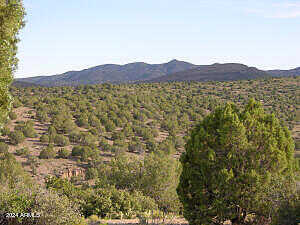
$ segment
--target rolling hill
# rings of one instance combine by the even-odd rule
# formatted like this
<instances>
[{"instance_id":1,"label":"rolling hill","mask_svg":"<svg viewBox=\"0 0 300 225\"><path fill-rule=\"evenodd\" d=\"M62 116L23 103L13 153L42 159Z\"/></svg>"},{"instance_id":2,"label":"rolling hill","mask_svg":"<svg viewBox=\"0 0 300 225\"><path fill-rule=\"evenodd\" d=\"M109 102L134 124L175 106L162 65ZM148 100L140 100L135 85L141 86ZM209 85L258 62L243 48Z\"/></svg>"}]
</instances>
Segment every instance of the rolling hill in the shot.
<instances>
[{"instance_id":1,"label":"rolling hill","mask_svg":"<svg viewBox=\"0 0 300 225\"><path fill-rule=\"evenodd\" d=\"M63 74L50 76L43 76L28 78L17 79L17 81L32 83L44 86L61 86L87 84L96 84L108 82L117 83L129 82L133 82L139 80L150 80L162 76L169 74L186 70L197 67L191 63L175 60L170 61L170 62L162 64L149 64L141 62L127 64L123 65L107 64L94 67L80 71L73 71L67 72Z\"/></svg>"},{"instance_id":2,"label":"rolling hill","mask_svg":"<svg viewBox=\"0 0 300 225\"><path fill-rule=\"evenodd\" d=\"M161 76L161 77L150 80L150 82L158 82L181 81L224 81L245 80L267 77L271 76L267 72L260 70L254 67L249 67L245 65L233 63L221 64L216 63L212 65L201 66L192 69L179 72L165 76Z\"/></svg>"},{"instance_id":3,"label":"rolling hill","mask_svg":"<svg viewBox=\"0 0 300 225\"><path fill-rule=\"evenodd\" d=\"M297 68L289 70L271 70L267 71L269 74L275 77L280 77L295 76L300 76L300 67Z\"/></svg>"},{"instance_id":4,"label":"rolling hill","mask_svg":"<svg viewBox=\"0 0 300 225\"><path fill-rule=\"evenodd\" d=\"M131 63L125 65L107 64L94 67L80 71L70 71L62 74L50 76L41 76L17 79L16 79L14 84L26 84L27 87L30 84L45 86L71 86L91 84L97 84L110 82L113 83L130 83L153 82L184 81L224 81L243 80L254 79L271 76L275 77L298 76L300 75L300 67L289 70L268 70L266 71L260 70L254 67L249 67L245 65L236 63L231 63L221 64L217 63L210 65L196 65L183 61L173 60L169 62L161 64L149 64L142 62Z\"/></svg>"}]
</instances>

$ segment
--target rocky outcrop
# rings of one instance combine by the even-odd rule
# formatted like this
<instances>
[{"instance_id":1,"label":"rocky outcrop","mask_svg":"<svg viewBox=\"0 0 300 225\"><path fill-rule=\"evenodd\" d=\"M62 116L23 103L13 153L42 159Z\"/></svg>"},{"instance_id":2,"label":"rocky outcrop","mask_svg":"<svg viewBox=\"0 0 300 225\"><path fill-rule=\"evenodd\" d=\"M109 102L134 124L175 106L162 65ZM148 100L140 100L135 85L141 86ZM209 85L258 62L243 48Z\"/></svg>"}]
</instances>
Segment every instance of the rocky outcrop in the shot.
<instances>
[{"instance_id":1,"label":"rocky outcrop","mask_svg":"<svg viewBox=\"0 0 300 225\"><path fill-rule=\"evenodd\" d=\"M73 177L75 177L79 176L84 177L85 175L85 170L81 168L67 168L61 171L60 172L58 176L61 178L70 179Z\"/></svg>"}]
</instances>

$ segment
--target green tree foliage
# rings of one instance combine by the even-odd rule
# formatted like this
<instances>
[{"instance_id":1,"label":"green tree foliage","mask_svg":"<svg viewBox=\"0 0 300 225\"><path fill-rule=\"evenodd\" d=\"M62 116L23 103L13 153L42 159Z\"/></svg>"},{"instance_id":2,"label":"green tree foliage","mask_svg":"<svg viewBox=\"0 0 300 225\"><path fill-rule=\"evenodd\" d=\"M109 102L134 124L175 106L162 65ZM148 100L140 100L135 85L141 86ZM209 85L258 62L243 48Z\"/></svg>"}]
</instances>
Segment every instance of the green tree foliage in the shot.
<instances>
[{"instance_id":1,"label":"green tree foliage","mask_svg":"<svg viewBox=\"0 0 300 225\"><path fill-rule=\"evenodd\" d=\"M87 200L87 203L84 208L86 215L96 215L102 218L123 219L129 219L134 217L141 213L150 211L151 210L155 210L157 207L154 200L148 197L144 196L141 192L135 191L131 193L125 190L119 190L112 186L111 187L105 188L96 189L95 194L91 195Z\"/></svg>"},{"instance_id":2,"label":"green tree foliage","mask_svg":"<svg viewBox=\"0 0 300 225\"><path fill-rule=\"evenodd\" d=\"M33 138L38 136L37 135L37 134L32 124L28 123L22 128L22 131L25 137Z\"/></svg>"},{"instance_id":3,"label":"green tree foliage","mask_svg":"<svg viewBox=\"0 0 300 225\"><path fill-rule=\"evenodd\" d=\"M95 149L94 151L91 147L87 146L77 146L73 147L71 155L74 156L79 156L82 161L88 161L88 159L96 155L97 153Z\"/></svg>"},{"instance_id":4,"label":"green tree foliage","mask_svg":"<svg viewBox=\"0 0 300 225\"><path fill-rule=\"evenodd\" d=\"M50 159L55 158L56 154L55 150L54 149L52 144L49 145L40 152L39 158L42 159Z\"/></svg>"},{"instance_id":5,"label":"green tree foliage","mask_svg":"<svg viewBox=\"0 0 300 225\"><path fill-rule=\"evenodd\" d=\"M16 155L21 156L27 156L29 153L29 148L28 147L24 147L24 148L17 149L16 151Z\"/></svg>"},{"instance_id":6,"label":"green tree foliage","mask_svg":"<svg viewBox=\"0 0 300 225\"><path fill-rule=\"evenodd\" d=\"M39 122L44 123L49 122L49 118L47 112L44 111L39 109L40 110L37 110L36 114L36 118Z\"/></svg>"},{"instance_id":7,"label":"green tree foliage","mask_svg":"<svg viewBox=\"0 0 300 225\"><path fill-rule=\"evenodd\" d=\"M93 167L89 168L88 168L86 172L86 179L89 180L94 179L98 177L98 170L95 168L91 168Z\"/></svg>"},{"instance_id":8,"label":"green tree foliage","mask_svg":"<svg viewBox=\"0 0 300 225\"><path fill-rule=\"evenodd\" d=\"M1 132L3 136L5 136L9 135L11 131L10 130L7 126L4 126L1 131L0 134Z\"/></svg>"},{"instance_id":9,"label":"green tree foliage","mask_svg":"<svg viewBox=\"0 0 300 225\"><path fill-rule=\"evenodd\" d=\"M43 134L45 135L41 135L40 137L40 141L43 143L49 143L49 135Z\"/></svg>"},{"instance_id":10,"label":"green tree foliage","mask_svg":"<svg viewBox=\"0 0 300 225\"><path fill-rule=\"evenodd\" d=\"M59 146L63 147L68 145L70 144L69 140L66 136L58 134L59 135L56 135L54 139L54 143L58 145Z\"/></svg>"},{"instance_id":11,"label":"green tree foliage","mask_svg":"<svg viewBox=\"0 0 300 225\"><path fill-rule=\"evenodd\" d=\"M298 191L299 192L286 198L282 201L274 224L279 225L285 224L286 225L291 225L298 224L300 221L300 192Z\"/></svg>"},{"instance_id":12,"label":"green tree foliage","mask_svg":"<svg viewBox=\"0 0 300 225\"><path fill-rule=\"evenodd\" d=\"M33 174L36 175L36 174L37 170L36 172L37 167L41 166L40 165L40 161L39 163L38 157L31 155L27 155L27 162L26 162L29 166L31 169Z\"/></svg>"},{"instance_id":13,"label":"green tree foliage","mask_svg":"<svg viewBox=\"0 0 300 225\"><path fill-rule=\"evenodd\" d=\"M9 117L12 121L13 120L17 119L17 114L15 112L11 111L9 113Z\"/></svg>"},{"instance_id":14,"label":"green tree foliage","mask_svg":"<svg viewBox=\"0 0 300 225\"><path fill-rule=\"evenodd\" d=\"M75 186L67 180L54 177L49 177L46 181L46 185L48 189L53 190L71 199L76 203L79 204L82 211L86 218L87 217L92 215L96 215L102 218L113 218L117 219L126 218L128 219L136 217L138 214L157 209L157 205L156 205L154 200L142 194L141 192L137 191L119 190L113 186L109 185L105 187L96 187L93 189L81 189Z\"/></svg>"},{"instance_id":15,"label":"green tree foliage","mask_svg":"<svg viewBox=\"0 0 300 225\"><path fill-rule=\"evenodd\" d=\"M160 209L161 210L167 213L172 212L178 213L180 205L178 197L176 193L176 188L179 182L179 175L181 172L181 167L177 160L175 160L171 155L167 155L163 152L159 151L160 152L150 154L146 156L144 160L142 181L141 182L141 190L145 195L153 198L157 203Z\"/></svg>"},{"instance_id":16,"label":"green tree foliage","mask_svg":"<svg viewBox=\"0 0 300 225\"><path fill-rule=\"evenodd\" d=\"M44 190L38 187L25 185L19 182L15 187L11 188L4 186L0 187L0 213L4 214L8 212L12 213L16 213L25 212L31 213L39 217L34 218L22 217L21 216L9 219L10 223L6 220L3 224L20 224L29 225L33 224L40 225L48 224L55 225L77 225L84 224L81 217L78 207L71 201L65 196L60 196L56 193L50 190Z\"/></svg>"},{"instance_id":17,"label":"green tree foliage","mask_svg":"<svg viewBox=\"0 0 300 225\"><path fill-rule=\"evenodd\" d=\"M4 142L0 142L0 154L3 154L8 153L9 146L5 143Z\"/></svg>"},{"instance_id":18,"label":"green tree foliage","mask_svg":"<svg viewBox=\"0 0 300 225\"><path fill-rule=\"evenodd\" d=\"M65 159L69 157L70 153L66 148L61 148L58 152L57 154L58 158L65 158Z\"/></svg>"},{"instance_id":19,"label":"green tree foliage","mask_svg":"<svg viewBox=\"0 0 300 225\"><path fill-rule=\"evenodd\" d=\"M21 165L16 160L13 154L7 153L3 153L5 154L0 154L0 185L4 185L5 184L10 185L10 186L15 184L16 182L21 180L28 181L28 176L25 174L23 169ZM1 186L0 189L1 191Z\"/></svg>"},{"instance_id":20,"label":"green tree foliage","mask_svg":"<svg viewBox=\"0 0 300 225\"><path fill-rule=\"evenodd\" d=\"M10 132L9 136L11 144L16 145L20 144L20 143L24 142L25 138L24 134L22 134L24 133L18 130L14 130L16 131Z\"/></svg>"},{"instance_id":21,"label":"green tree foliage","mask_svg":"<svg viewBox=\"0 0 300 225\"><path fill-rule=\"evenodd\" d=\"M276 188L274 180L279 180L287 190L294 188L294 145L289 130L281 125L278 119L272 114L266 114L260 105L251 99L244 110L240 110L233 104L227 104L224 108L219 108L200 122L192 132L186 147L186 151L180 158L183 168L177 192L184 207L184 215L191 225L206 224L220 224L229 219L235 224L246 224L247 218L251 215L257 220L268 219L274 212L272 194L281 192L283 188Z\"/></svg>"},{"instance_id":22,"label":"green tree foliage","mask_svg":"<svg viewBox=\"0 0 300 225\"><path fill-rule=\"evenodd\" d=\"M114 185L117 189L132 190L139 190L146 196L148 196L154 199L158 205L160 210L167 212L178 212L180 205L176 192L176 188L178 184L181 170L180 164L171 156L159 151L157 153L153 153L145 156L143 162L136 158L129 157L122 155L116 158L111 161L108 168L101 168L98 174L102 184L106 182L110 185Z\"/></svg>"},{"instance_id":23,"label":"green tree foliage","mask_svg":"<svg viewBox=\"0 0 300 225\"><path fill-rule=\"evenodd\" d=\"M51 125L50 127L49 125L48 131L49 143L54 143L54 140L57 134L57 131L55 127Z\"/></svg>"},{"instance_id":24,"label":"green tree foliage","mask_svg":"<svg viewBox=\"0 0 300 225\"><path fill-rule=\"evenodd\" d=\"M20 0L9 1L5 0L0 0L0 57L0 129L3 125L3 122L6 118L8 112L10 108L12 99L9 93L8 87L11 82L13 78L13 73L17 67L17 60L16 56L17 52L17 44L19 40L17 36L20 30L24 25L23 19L25 14L24 9Z\"/></svg>"}]
</instances>

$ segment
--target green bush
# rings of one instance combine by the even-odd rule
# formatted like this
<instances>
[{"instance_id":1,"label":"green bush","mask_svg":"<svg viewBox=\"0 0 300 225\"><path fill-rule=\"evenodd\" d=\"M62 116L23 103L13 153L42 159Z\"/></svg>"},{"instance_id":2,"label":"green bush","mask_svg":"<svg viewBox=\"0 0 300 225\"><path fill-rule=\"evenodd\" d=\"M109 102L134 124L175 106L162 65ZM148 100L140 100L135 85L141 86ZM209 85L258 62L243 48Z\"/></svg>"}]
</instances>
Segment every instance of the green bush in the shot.
<instances>
[{"instance_id":1,"label":"green bush","mask_svg":"<svg viewBox=\"0 0 300 225\"><path fill-rule=\"evenodd\" d=\"M70 142L75 143L80 143L81 137L81 136L80 132L76 131L74 131L69 134L69 138Z\"/></svg>"},{"instance_id":2,"label":"green bush","mask_svg":"<svg viewBox=\"0 0 300 225\"><path fill-rule=\"evenodd\" d=\"M44 123L49 122L49 118L46 112L42 111L37 111L36 114L36 118L39 122Z\"/></svg>"},{"instance_id":3,"label":"green bush","mask_svg":"<svg viewBox=\"0 0 300 225\"><path fill-rule=\"evenodd\" d=\"M119 156L114 159L105 167L99 168L98 175L99 173L100 187L104 187L107 185L114 185L117 189L130 190L139 190L146 196L148 196L154 199L160 210L167 212L171 212L178 213L181 204L176 193L176 188L178 184L181 167L178 161L171 156L159 151L156 154L152 153L145 156L144 160L142 161L136 157L128 157L124 155Z\"/></svg>"},{"instance_id":4,"label":"green bush","mask_svg":"<svg viewBox=\"0 0 300 225\"><path fill-rule=\"evenodd\" d=\"M72 148L72 152L71 155L74 156L81 156L82 154L82 147L80 146L75 146Z\"/></svg>"},{"instance_id":5,"label":"green bush","mask_svg":"<svg viewBox=\"0 0 300 225\"><path fill-rule=\"evenodd\" d=\"M281 203L278 211L276 216L274 224L277 225L295 225L300 223L300 193L299 190L297 194L296 192L295 194L284 199Z\"/></svg>"},{"instance_id":6,"label":"green bush","mask_svg":"<svg viewBox=\"0 0 300 225\"><path fill-rule=\"evenodd\" d=\"M87 216L96 215L102 218L123 219L130 219L135 217L141 213L146 212L157 209L157 205L156 205L154 200L150 198L145 196L140 192L135 192L131 193L125 190L118 190L113 187L98 189L87 199L87 203L84 207L84 214Z\"/></svg>"},{"instance_id":7,"label":"green bush","mask_svg":"<svg viewBox=\"0 0 300 225\"><path fill-rule=\"evenodd\" d=\"M28 147L24 147L24 148L17 149L16 151L16 155L21 156L27 156L29 153L29 148Z\"/></svg>"},{"instance_id":8,"label":"green bush","mask_svg":"<svg viewBox=\"0 0 300 225\"><path fill-rule=\"evenodd\" d=\"M86 178L87 180L94 179L98 177L98 170L95 168L88 168L86 172Z\"/></svg>"},{"instance_id":9,"label":"green bush","mask_svg":"<svg viewBox=\"0 0 300 225\"><path fill-rule=\"evenodd\" d=\"M64 134L67 134L71 132L76 128L76 124L74 123L72 119L69 118L69 119L64 120L64 121L62 125L62 130Z\"/></svg>"},{"instance_id":10,"label":"green bush","mask_svg":"<svg viewBox=\"0 0 300 225\"><path fill-rule=\"evenodd\" d=\"M32 138L37 137L37 134L35 130L32 125L26 125L22 130L23 133L25 137Z\"/></svg>"},{"instance_id":11,"label":"green bush","mask_svg":"<svg viewBox=\"0 0 300 225\"><path fill-rule=\"evenodd\" d=\"M58 145L59 146L63 147L69 145L70 145L69 139L63 135L56 135L54 139L54 143Z\"/></svg>"},{"instance_id":12,"label":"green bush","mask_svg":"<svg viewBox=\"0 0 300 225\"><path fill-rule=\"evenodd\" d=\"M22 104L19 100L18 98L14 98L13 105L14 108L20 108L18 107L22 106Z\"/></svg>"},{"instance_id":13,"label":"green bush","mask_svg":"<svg viewBox=\"0 0 300 225\"><path fill-rule=\"evenodd\" d=\"M65 196L60 196L56 193L50 190L43 190L37 187L28 186L21 184L17 184L14 188L2 187L0 189L0 210L2 213L7 212L13 213L28 212L34 213L36 215L40 215L39 217L34 219L30 218L22 217L11 218L9 223L3 219L4 224L20 224L29 225L33 224L40 225L48 224L55 225L60 225L64 224L73 225L77 225L81 224L83 225L80 213L77 205L73 205L75 204Z\"/></svg>"},{"instance_id":14,"label":"green bush","mask_svg":"<svg viewBox=\"0 0 300 225\"><path fill-rule=\"evenodd\" d=\"M41 135L40 140L42 143L49 143L49 135L43 134L45 135Z\"/></svg>"},{"instance_id":15,"label":"green bush","mask_svg":"<svg viewBox=\"0 0 300 225\"><path fill-rule=\"evenodd\" d=\"M3 153L1 154L5 153L4 154L7 153L8 153L9 146L5 143L4 142L0 142L0 153Z\"/></svg>"},{"instance_id":16,"label":"green bush","mask_svg":"<svg viewBox=\"0 0 300 225\"><path fill-rule=\"evenodd\" d=\"M11 144L16 145L20 144L20 143L24 142L25 138L24 134L22 134L24 133L18 130L15 131L11 132L10 132L9 136Z\"/></svg>"},{"instance_id":17,"label":"green bush","mask_svg":"<svg viewBox=\"0 0 300 225\"><path fill-rule=\"evenodd\" d=\"M39 157L41 159L50 159L55 158L56 154L55 149L54 151L53 145L49 145L40 152Z\"/></svg>"},{"instance_id":18,"label":"green bush","mask_svg":"<svg viewBox=\"0 0 300 225\"><path fill-rule=\"evenodd\" d=\"M97 153L97 151L92 149L91 147L87 146L74 146L72 150L72 151L71 155L74 156L79 156L82 161L86 161L91 157L95 156Z\"/></svg>"},{"instance_id":19,"label":"green bush","mask_svg":"<svg viewBox=\"0 0 300 225\"><path fill-rule=\"evenodd\" d=\"M61 148L57 153L58 158L62 158L67 159L69 157L70 153L67 149L63 148Z\"/></svg>"},{"instance_id":20,"label":"green bush","mask_svg":"<svg viewBox=\"0 0 300 225\"><path fill-rule=\"evenodd\" d=\"M7 126L4 126L2 129L0 134L4 136L5 136L9 135L11 131L10 130Z\"/></svg>"},{"instance_id":21,"label":"green bush","mask_svg":"<svg viewBox=\"0 0 300 225\"><path fill-rule=\"evenodd\" d=\"M12 120L16 120L17 118L17 114L15 112L11 111L9 113L9 118Z\"/></svg>"}]
</instances>

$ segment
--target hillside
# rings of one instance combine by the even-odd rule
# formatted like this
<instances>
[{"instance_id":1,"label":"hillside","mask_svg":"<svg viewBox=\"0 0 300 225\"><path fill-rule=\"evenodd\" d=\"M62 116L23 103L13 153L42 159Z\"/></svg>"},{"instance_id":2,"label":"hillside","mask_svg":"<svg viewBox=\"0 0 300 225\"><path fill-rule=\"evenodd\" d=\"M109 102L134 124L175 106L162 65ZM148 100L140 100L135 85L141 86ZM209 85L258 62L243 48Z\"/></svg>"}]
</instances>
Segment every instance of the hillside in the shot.
<instances>
[{"instance_id":1,"label":"hillside","mask_svg":"<svg viewBox=\"0 0 300 225\"><path fill-rule=\"evenodd\" d=\"M299 141L299 126L295 123L296 113L299 101L295 93L299 92L299 78L273 78L264 80L201 83L182 83L140 84L108 85L104 84L84 87L12 87L12 93L15 99L13 111L14 116L6 126L11 131L24 122L31 120L36 131L36 137L27 138L21 143L15 146L10 144L10 152L15 154L17 149L28 147L31 154L38 157L40 153L47 145L40 137L44 136L49 137L49 127L53 126L61 134L68 138L69 142L63 146L70 154L75 146L84 144L81 139L88 137L92 147L98 150L104 161L109 161L121 147L127 154L141 156L145 153L153 151L159 147L169 151L164 144L171 143L176 147L174 154L177 158L182 153L185 140L181 137L186 135L187 130L211 111L228 101L234 102L240 105L245 104L250 97L254 97L262 103L268 112L274 112L290 129L295 131L294 136L295 140ZM81 171L86 169L88 159L83 159L79 164L77 160L78 156L70 156L65 158L39 159L41 165L37 170L35 177L39 182L44 182L44 178L48 175L60 174L69 169ZM1 140L6 143L10 143L9 137L4 135ZM57 153L61 147L60 144L55 143L54 148ZM25 162L27 157L21 156L16 156L21 162ZM78 139L73 137L74 133L82 137ZM25 169L31 172L30 168L26 165ZM176 142L170 137L177 137Z\"/></svg>"},{"instance_id":2,"label":"hillside","mask_svg":"<svg viewBox=\"0 0 300 225\"><path fill-rule=\"evenodd\" d=\"M143 62L139 62L122 65L110 64L101 65L80 71L71 71L61 74L50 76L41 76L17 79L16 80L13 85L18 86L32 86L28 84L33 84L43 86L69 86L88 85L106 83L132 83L155 82L180 81L228 81L254 79L271 76L276 77L300 76L300 67L289 70L268 70L266 71L260 70L254 67L249 67L245 65L236 63L231 63L221 64L217 63L210 65L196 65L183 61L173 60L169 62L161 64L148 64Z\"/></svg>"},{"instance_id":3,"label":"hillside","mask_svg":"<svg viewBox=\"0 0 300 225\"><path fill-rule=\"evenodd\" d=\"M37 84L26 82L22 81L14 80L12 84L13 86L18 87L28 87L37 86Z\"/></svg>"},{"instance_id":4,"label":"hillside","mask_svg":"<svg viewBox=\"0 0 300 225\"><path fill-rule=\"evenodd\" d=\"M279 77L294 76L300 76L300 67L297 68L289 70L271 70L267 71L269 74L275 77Z\"/></svg>"},{"instance_id":5,"label":"hillside","mask_svg":"<svg viewBox=\"0 0 300 225\"><path fill-rule=\"evenodd\" d=\"M74 86L82 84L98 84L108 82L113 82L111 83L120 82L130 82L140 80L149 80L158 77L177 72L182 71L196 67L196 66L190 63L185 62L176 60L169 61L171 62L160 64L149 64L141 62L127 64L123 65L107 64L94 67L80 71L70 71L59 75L47 76L41 76L29 78L16 79L19 81L37 84L43 86Z\"/></svg>"},{"instance_id":6,"label":"hillside","mask_svg":"<svg viewBox=\"0 0 300 225\"><path fill-rule=\"evenodd\" d=\"M0 161L10 170L15 167L19 172L14 173L14 181L23 176L22 169L39 184L47 186L43 191L51 190L63 194L70 203L80 204L79 212L86 218L101 219L101 224L117 222L105 221L104 219L119 219L134 224L139 223L137 215L168 206L168 210L180 217L179 210L180 205L176 190L180 174L178 157L184 152L188 135L191 129L210 113L227 102L232 102L243 108L251 97L259 101L268 113L274 113L291 131L299 151L299 85L300 77L290 77L223 82L177 82L126 84L106 84L70 87L11 87L11 92L14 98L12 109L0 136ZM177 220L171 224L188 224L183 219ZM117 207L121 205L127 206L129 201L133 203L127 207ZM56 206L50 198L51 207ZM41 200L49 199L48 195ZM299 158L299 152L294 155ZM12 193L17 192L13 188Z\"/></svg>"},{"instance_id":7,"label":"hillside","mask_svg":"<svg viewBox=\"0 0 300 225\"><path fill-rule=\"evenodd\" d=\"M202 66L188 70L183 71L153 79L150 81L153 82L180 81L226 81L243 80L254 79L271 76L266 72L253 67L249 67L242 64L230 63L227 64L217 64Z\"/></svg>"}]
</instances>

